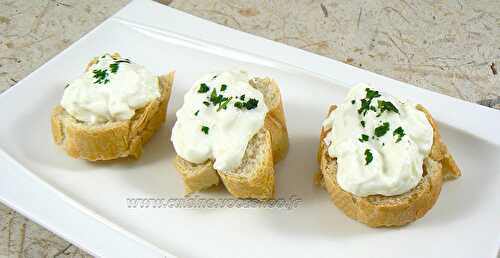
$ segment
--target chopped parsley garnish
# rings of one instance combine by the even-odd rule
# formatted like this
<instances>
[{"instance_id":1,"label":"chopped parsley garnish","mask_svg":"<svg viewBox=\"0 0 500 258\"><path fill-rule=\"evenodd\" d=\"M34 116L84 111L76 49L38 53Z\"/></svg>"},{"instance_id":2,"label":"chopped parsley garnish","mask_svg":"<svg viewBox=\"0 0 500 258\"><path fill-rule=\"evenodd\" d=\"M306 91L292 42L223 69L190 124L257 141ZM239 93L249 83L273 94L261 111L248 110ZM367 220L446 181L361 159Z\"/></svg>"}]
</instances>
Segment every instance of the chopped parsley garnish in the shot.
<instances>
[{"instance_id":1,"label":"chopped parsley garnish","mask_svg":"<svg viewBox=\"0 0 500 258\"><path fill-rule=\"evenodd\" d=\"M351 103L352 104L354 105L356 101L354 100L352 100Z\"/></svg>"},{"instance_id":2,"label":"chopped parsley garnish","mask_svg":"<svg viewBox=\"0 0 500 258\"><path fill-rule=\"evenodd\" d=\"M234 105L236 108L241 109L242 109L244 105L243 102L237 101L239 102L235 102Z\"/></svg>"},{"instance_id":3,"label":"chopped parsley garnish","mask_svg":"<svg viewBox=\"0 0 500 258\"><path fill-rule=\"evenodd\" d=\"M199 110L198 110L193 114L196 116L198 116L199 112Z\"/></svg>"},{"instance_id":4,"label":"chopped parsley garnish","mask_svg":"<svg viewBox=\"0 0 500 258\"><path fill-rule=\"evenodd\" d=\"M364 98L371 99L378 97L380 97L381 96L379 92L374 90L369 89L371 88L367 88L365 89L366 93L366 97Z\"/></svg>"},{"instance_id":5,"label":"chopped parsley garnish","mask_svg":"<svg viewBox=\"0 0 500 258\"><path fill-rule=\"evenodd\" d=\"M378 108L380 109L380 113L376 116L378 117L385 111L391 111L396 113L399 114L399 111L391 102L387 101L379 100L378 103Z\"/></svg>"},{"instance_id":6,"label":"chopped parsley garnish","mask_svg":"<svg viewBox=\"0 0 500 258\"><path fill-rule=\"evenodd\" d=\"M389 131L390 127L389 123L387 121L380 126L376 127L374 132L375 136L380 137L384 135Z\"/></svg>"},{"instance_id":7,"label":"chopped parsley garnish","mask_svg":"<svg viewBox=\"0 0 500 258\"><path fill-rule=\"evenodd\" d=\"M406 135L403 128L402 127L398 127L398 128L394 130L393 135L393 136L397 136L396 144L397 143L400 141L401 141L402 137L404 137Z\"/></svg>"},{"instance_id":8,"label":"chopped parsley garnish","mask_svg":"<svg viewBox=\"0 0 500 258\"><path fill-rule=\"evenodd\" d=\"M114 62L115 63L110 64L111 73L117 73L119 67L119 63L130 63L130 60L128 59L121 59Z\"/></svg>"},{"instance_id":9,"label":"chopped parsley garnish","mask_svg":"<svg viewBox=\"0 0 500 258\"><path fill-rule=\"evenodd\" d=\"M211 93L210 98L209 97L210 103L211 101L213 105L217 105L221 103L227 99L223 95L219 94L218 95L215 88L214 88Z\"/></svg>"},{"instance_id":10,"label":"chopped parsley garnish","mask_svg":"<svg viewBox=\"0 0 500 258\"><path fill-rule=\"evenodd\" d=\"M358 114L366 115L367 111L371 110L375 112L376 112L376 108L374 106L370 106L373 99L381 96L379 92L368 88L366 88L365 91L366 91L366 95L364 99L361 99L361 106L358 110Z\"/></svg>"},{"instance_id":11,"label":"chopped parsley garnish","mask_svg":"<svg viewBox=\"0 0 500 258\"><path fill-rule=\"evenodd\" d=\"M109 82L110 82L109 76L110 76L109 72L116 74L119 68L119 63L130 63L130 59L123 59L117 60L116 58L112 57L114 61L115 62L109 65L109 69L97 69L92 71L94 75L92 76L97 80L93 83L100 84L105 84ZM100 58L104 58L107 56L105 55ZM97 60L96 63L97 64L99 60Z\"/></svg>"},{"instance_id":12,"label":"chopped parsley garnish","mask_svg":"<svg viewBox=\"0 0 500 258\"><path fill-rule=\"evenodd\" d=\"M221 96L219 100L219 95L217 93L215 88L213 88L209 98L210 102L212 102L215 106L219 101L220 103L220 99L224 96L220 95Z\"/></svg>"},{"instance_id":13,"label":"chopped parsley garnish","mask_svg":"<svg viewBox=\"0 0 500 258\"><path fill-rule=\"evenodd\" d=\"M209 132L209 127L205 126L202 126L201 131L205 133L207 136Z\"/></svg>"},{"instance_id":14,"label":"chopped parsley garnish","mask_svg":"<svg viewBox=\"0 0 500 258\"><path fill-rule=\"evenodd\" d=\"M215 106L217 106L218 104L217 112L221 110L222 109L227 109L227 106L230 101L233 97L225 97L221 94L217 94L217 92L215 88L213 88L209 98L209 101Z\"/></svg>"},{"instance_id":15,"label":"chopped parsley garnish","mask_svg":"<svg viewBox=\"0 0 500 258\"><path fill-rule=\"evenodd\" d=\"M217 75L216 75L212 77L212 81L213 80L218 77L217 76Z\"/></svg>"},{"instance_id":16,"label":"chopped parsley garnish","mask_svg":"<svg viewBox=\"0 0 500 258\"><path fill-rule=\"evenodd\" d=\"M246 109L249 110L256 108L258 105L258 103L259 101L253 98L250 98L245 104Z\"/></svg>"},{"instance_id":17,"label":"chopped parsley garnish","mask_svg":"<svg viewBox=\"0 0 500 258\"><path fill-rule=\"evenodd\" d=\"M366 161L365 165L367 165L372 162L373 158L373 156L370 150L368 149L366 149L364 153L365 157L365 163Z\"/></svg>"},{"instance_id":18,"label":"chopped parsley garnish","mask_svg":"<svg viewBox=\"0 0 500 258\"><path fill-rule=\"evenodd\" d=\"M364 129L365 125L365 121L362 120L361 123L361 125Z\"/></svg>"},{"instance_id":19,"label":"chopped parsley garnish","mask_svg":"<svg viewBox=\"0 0 500 258\"><path fill-rule=\"evenodd\" d=\"M231 98L225 98L225 100L221 103L216 111L218 112L219 111L222 109L226 110L227 108L228 103L230 102L233 97L229 97Z\"/></svg>"},{"instance_id":20,"label":"chopped parsley garnish","mask_svg":"<svg viewBox=\"0 0 500 258\"><path fill-rule=\"evenodd\" d=\"M234 106L239 109L243 109L244 108L248 110L250 110L255 108L259 105L258 104L259 101L253 98L251 98L246 102L238 101L234 103ZM240 98L241 100L241 97Z\"/></svg>"},{"instance_id":21,"label":"chopped parsley garnish","mask_svg":"<svg viewBox=\"0 0 500 258\"><path fill-rule=\"evenodd\" d=\"M370 101L369 101L365 99L361 99L361 106L358 110L358 114L363 114L364 116L369 109L370 105Z\"/></svg>"},{"instance_id":22,"label":"chopped parsley garnish","mask_svg":"<svg viewBox=\"0 0 500 258\"><path fill-rule=\"evenodd\" d=\"M259 102L257 99L251 98L245 101L245 95L227 97L222 94L221 93L229 87L225 84L221 84L220 91L218 93L216 88L212 88L212 89L209 95L206 95L207 100L202 103L208 107L209 107L211 103L214 107L217 107L216 111L218 112L222 110L226 110L231 100L235 99L234 107L241 109L251 110L256 108ZM197 93L206 93L210 91L210 88L205 83L201 83Z\"/></svg>"},{"instance_id":23,"label":"chopped parsley garnish","mask_svg":"<svg viewBox=\"0 0 500 258\"><path fill-rule=\"evenodd\" d=\"M110 69L111 69L111 73L116 73L118 70L118 63L113 63L109 65Z\"/></svg>"},{"instance_id":24,"label":"chopped parsley garnish","mask_svg":"<svg viewBox=\"0 0 500 258\"><path fill-rule=\"evenodd\" d=\"M362 133L361 138L357 139L361 142L365 142L369 140L369 136L365 134L363 134Z\"/></svg>"},{"instance_id":25,"label":"chopped parsley garnish","mask_svg":"<svg viewBox=\"0 0 500 258\"><path fill-rule=\"evenodd\" d=\"M94 74L93 78L97 79L94 82L94 83L101 84L105 83L104 84L109 82L108 76L108 72L107 70L95 69L97 70L93 70L93 74Z\"/></svg>"},{"instance_id":26,"label":"chopped parsley garnish","mask_svg":"<svg viewBox=\"0 0 500 258\"><path fill-rule=\"evenodd\" d=\"M209 87L204 83L203 83L201 84L200 85L200 86L198 90L198 93L205 93L209 91Z\"/></svg>"}]
</instances>

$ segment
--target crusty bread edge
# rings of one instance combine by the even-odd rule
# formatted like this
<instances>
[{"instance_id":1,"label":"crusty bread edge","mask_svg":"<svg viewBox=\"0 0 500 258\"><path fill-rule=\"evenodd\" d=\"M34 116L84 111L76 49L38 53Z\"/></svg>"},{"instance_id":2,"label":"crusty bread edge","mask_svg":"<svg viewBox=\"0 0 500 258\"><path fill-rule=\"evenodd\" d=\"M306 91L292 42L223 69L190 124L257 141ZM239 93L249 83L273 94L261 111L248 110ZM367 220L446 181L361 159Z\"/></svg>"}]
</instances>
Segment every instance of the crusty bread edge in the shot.
<instances>
[{"instance_id":1,"label":"crusty bread edge","mask_svg":"<svg viewBox=\"0 0 500 258\"><path fill-rule=\"evenodd\" d=\"M237 174L226 173L222 171L217 171L224 185L230 194L231 193L234 197L241 198L251 198L263 200L274 198L275 188L274 163L272 151L272 147L265 149L264 158L261 165L254 172L251 177L244 176ZM265 130L267 146L272 145L271 134L269 130Z\"/></svg>"},{"instance_id":2,"label":"crusty bread edge","mask_svg":"<svg viewBox=\"0 0 500 258\"><path fill-rule=\"evenodd\" d=\"M88 125L79 122L75 119L69 119L61 117L67 112L59 105L52 110L51 121L53 139L56 144L61 145L68 155L75 158L79 158L91 161L104 160L108 160L131 156L138 159L142 153L142 146L149 141L152 136L158 129L166 119L166 111L170 97L175 73L170 71L169 73L158 77L161 90L161 96L151 102L143 108L136 110L136 114L130 120L124 121L111 122L101 125Z\"/></svg>"},{"instance_id":3,"label":"crusty bread edge","mask_svg":"<svg viewBox=\"0 0 500 258\"><path fill-rule=\"evenodd\" d=\"M209 160L202 164L197 165L194 169L187 168L184 164L190 162L183 159L177 155L175 158L174 164L178 173L182 176L185 192L186 195L206 189L220 184L220 179L216 171L213 167L213 161Z\"/></svg>"},{"instance_id":4,"label":"crusty bread edge","mask_svg":"<svg viewBox=\"0 0 500 258\"><path fill-rule=\"evenodd\" d=\"M269 78L259 79L258 78L255 80L260 80L268 84L277 91L277 96L279 99L277 105L270 109L266 115L264 126L270 133L271 140L272 144L272 152L274 164L275 164L285 158L288 152L289 146L288 133L284 111L282 97L279 86L275 80Z\"/></svg>"},{"instance_id":5,"label":"crusty bread edge","mask_svg":"<svg viewBox=\"0 0 500 258\"><path fill-rule=\"evenodd\" d=\"M335 205L349 217L372 227L378 227L401 226L412 222L422 217L432 208L440 193L442 184L445 178L450 179L459 177L461 174L456 164L441 139L438 127L429 112L420 105L416 107L425 114L434 131L433 140L433 144L430 154L424 161L424 167L425 175L419 184L409 192L393 198L398 201L387 202L391 197L374 196L360 197L354 195L341 189L336 180L336 173L327 170L328 166L335 168L330 170L336 170L336 159L329 156L326 145L323 140L329 131L322 129L320 135L320 145L318 153L318 158L320 165L320 173L316 175L315 182L323 185L327 190ZM333 111L336 107L330 107L329 113Z\"/></svg>"}]
</instances>

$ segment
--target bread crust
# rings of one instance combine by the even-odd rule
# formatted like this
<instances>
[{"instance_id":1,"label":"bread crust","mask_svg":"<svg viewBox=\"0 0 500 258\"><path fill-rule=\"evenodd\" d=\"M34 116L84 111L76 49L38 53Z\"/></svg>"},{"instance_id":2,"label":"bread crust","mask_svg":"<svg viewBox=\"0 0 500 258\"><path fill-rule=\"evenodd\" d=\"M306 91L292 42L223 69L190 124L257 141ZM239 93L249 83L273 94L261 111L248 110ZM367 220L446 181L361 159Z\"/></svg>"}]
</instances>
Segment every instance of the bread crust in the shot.
<instances>
[{"instance_id":1,"label":"bread crust","mask_svg":"<svg viewBox=\"0 0 500 258\"><path fill-rule=\"evenodd\" d=\"M228 173L222 171L218 171L218 174L227 190L235 197L240 198L253 198L262 200L274 198L275 181L274 172L274 164L272 152L272 148L265 148L264 159L258 168L250 176ZM272 146L270 130L265 130L265 146Z\"/></svg>"},{"instance_id":2,"label":"bread crust","mask_svg":"<svg viewBox=\"0 0 500 258\"><path fill-rule=\"evenodd\" d=\"M273 94L277 97L276 104L271 107L266 115L263 128L266 132L266 147L264 160L257 170L250 175L241 175L214 170L210 173L217 173L227 190L234 196L238 198L253 198L262 200L266 199L270 199L274 197L275 182L274 171L274 164L286 157L289 145L286 123L281 95L278 84L273 80L268 78L261 79L256 77L252 83L258 83L266 85L273 89ZM179 166L178 162L188 162L177 155L175 163L179 173L183 176L186 194L192 193L193 187L189 187L195 179L192 171L186 170L184 166ZM206 180L207 184L198 184L195 191L199 191L207 188L213 185ZM208 177L212 177L212 175L204 175Z\"/></svg>"},{"instance_id":3,"label":"bread crust","mask_svg":"<svg viewBox=\"0 0 500 258\"><path fill-rule=\"evenodd\" d=\"M110 160L130 156L134 158L139 158L142 153L142 146L149 141L152 136L160 127L166 118L166 111L172 88L174 77L174 71L158 77L161 90L161 97L152 101L146 106L140 109L136 110L135 114L130 120L113 122L109 122L104 124L90 125L80 122L66 112L62 106L58 105L52 110L51 120L53 139L57 145L61 145L68 155L72 157L91 161L106 160Z\"/></svg>"},{"instance_id":4,"label":"bread crust","mask_svg":"<svg viewBox=\"0 0 500 258\"><path fill-rule=\"evenodd\" d=\"M200 164L195 164L190 162L183 159L179 156L176 156L175 161L175 165L177 170L182 177L184 183L185 193L188 194L206 189L210 187L218 185L220 181L217 171L213 167L213 161L208 160L204 163Z\"/></svg>"},{"instance_id":5,"label":"bread crust","mask_svg":"<svg viewBox=\"0 0 500 258\"><path fill-rule=\"evenodd\" d=\"M278 85L275 80L268 78L261 79L256 78L257 83L261 83L267 85L273 89L274 89L276 95L279 99L278 103L274 107L269 110L267 114L264 122L264 126L270 133L272 150L272 154L274 163L278 162L285 158L288 152L289 145L288 134L282 99L280 90Z\"/></svg>"},{"instance_id":6,"label":"bread crust","mask_svg":"<svg viewBox=\"0 0 500 258\"><path fill-rule=\"evenodd\" d=\"M378 227L401 226L412 222L422 217L432 208L440 193L442 184L445 179L450 179L459 177L461 173L452 157L449 153L446 146L441 139L438 127L429 112L419 104L416 108L425 113L426 117L433 128L433 143L430 154L424 159L424 174L422 179L417 186L408 192L397 196L390 196L374 195L363 197L356 196L349 192L343 190L338 184L336 178L336 173L337 167L336 158L329 156L324 139L329 131L322 128L320 135L320 145L318 153L318 158L320 165L320 173L316 180L325 187L329 193L335 205L349 217L365 224L371 227ZM329 114L337 107L333 106L329 109Z\"/></svg>"}]
</instances>

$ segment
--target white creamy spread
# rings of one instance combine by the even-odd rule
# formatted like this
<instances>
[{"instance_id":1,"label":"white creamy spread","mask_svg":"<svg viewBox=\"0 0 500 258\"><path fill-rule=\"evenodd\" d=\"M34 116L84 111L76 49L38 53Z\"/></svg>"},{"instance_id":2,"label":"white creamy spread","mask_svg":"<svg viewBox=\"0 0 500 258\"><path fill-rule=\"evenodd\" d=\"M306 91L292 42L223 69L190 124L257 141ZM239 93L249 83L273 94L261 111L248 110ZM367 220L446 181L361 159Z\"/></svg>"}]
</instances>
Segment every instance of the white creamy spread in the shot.
<instances>
[{"instance_id":1,"label":"white creamy spread","mask_svg":"<svg viewBox=\"0 0 500 258\"><path fill-rule=\"evenodd\" d=\"M423 160L430 152L433 142L433 130L424 113L416 109L416 105L406 100L399 99L371 88L365 84L359 84L350 90L344 102L333 111L323 123L325 129L333 129L327 135L324 140L328 147L328 155L337 158L337 182L342 189L358 196L365 196L378 194L388 196L398 195L407 192L416 186L422 178L423 170Z\"/></svg>"},{"instance_id":2,"label":"white creamy spread","mask_svg":"<svg viewBox=\"0 0 500 258\"><path fill-rule=\"evenodd\" d=\"M177 120L172 131L171 139L179 156L193 163L202 163L209 159L214 160L214 168L222 171L234 168L240 164L249 141L262 127L268 110L261 92L249 85L249 75L243 71L230 71L218 73L209 73L194 83L191 89L184 95L184 105L176 112Z\"/></svg>"},{"instance_id":3,"label":"white creamy spread","mask_svg":"<svg viewBox=\"0 0 500 258\"><path fill-rule=\"evenodd\" d=\"M70 114L78 120L91 124L104 123L110 121L120 121L129 119L134 115L135 110L143 107L156 98L160 97L160 91L158 83L158 78L151 73L142 66L131 62L127 59L114 58L109 53L98 58L96 63L90 66L85 73L73 81L66 87L61 102L61 106Z\"/></svg>"}]
</instances>

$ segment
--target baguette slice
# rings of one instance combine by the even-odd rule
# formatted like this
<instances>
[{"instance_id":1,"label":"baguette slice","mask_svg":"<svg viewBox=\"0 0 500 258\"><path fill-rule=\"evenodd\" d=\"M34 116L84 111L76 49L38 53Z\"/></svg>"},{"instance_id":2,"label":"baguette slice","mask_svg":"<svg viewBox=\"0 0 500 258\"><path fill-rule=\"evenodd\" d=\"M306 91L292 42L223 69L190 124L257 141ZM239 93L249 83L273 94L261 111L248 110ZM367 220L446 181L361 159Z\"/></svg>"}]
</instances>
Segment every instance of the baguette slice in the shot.
<instances>
[{"instance_id":1,"label":"baguette slice","mask_svg":"<svg viewBox=\"0 0 500 258\"><path fill-rule=\"evenodd\" d=\"M364 197L359 197L343 190L338 184L336 178L337 163L335 158L330 157L327 151L327 147L323 140L330 130L322 130L320 137L320 145L318 155L320 166L320 172L317 178L317 182L324 186L329 193L335 205L345 213L348 217L373 227L401 226L412 222L424 216L428 210L432 208L440 193L442 184L445 179L453 179L461 176L461 172L452 157L449 153L446 146L441 140L440 134L437 126L430 114L426 109L419 105L416 108L424 112L433 129L433 143L430 154L424 159L423 170L423 177L417 186L408 192L400 195L394 196L372 195ZM331 106L329 113L337 107Z\"/></svg>"},{"instance_id":2,"label":"baguette slice","mask_svg":"<svg viewBox=\"0 0 500 258\"><path fill-rule=\"evenodd\" d=\"M172 88L174 77L174 72L169 73L158 77L159 84L161 92L161 96L151 102L146 106L140 109L136 110L135 115L129 120L123 121L109 122L104 124L92 125L86 124L76 119L64 110L66 109L59 105L53 109L51 119L53 139L55 143L62 146L70 157L85 159L91 161L104 160L108 160L131 156L138 159L142 153L142 146L149 141L152 136L158 129L166 119L166 111Z\"/></svg>"},{"instance_id":3,"label":"baguette slice","mask_svg":"<svg viewBox=\"0 0 500 258\"><path fill-rule=\"evenodd\" d=\"M178 156L176 157L175 162L176 168L183 178L186 194L203 190L219 183L219 178L232 195L238 198L272 199L274 195L275 182L274 177L274 164L281 160L286 156L288 149L288 135L281 96L278 85L274 80L267 78L255 78L250 81L250 85L262 92L266 104L269 110L265 119L264 126L250 140L241 163L237 168L227 171L216 171L213 167L213 161L208 161L200 165L191 163Z\"/></svg>"}]
</instances>

